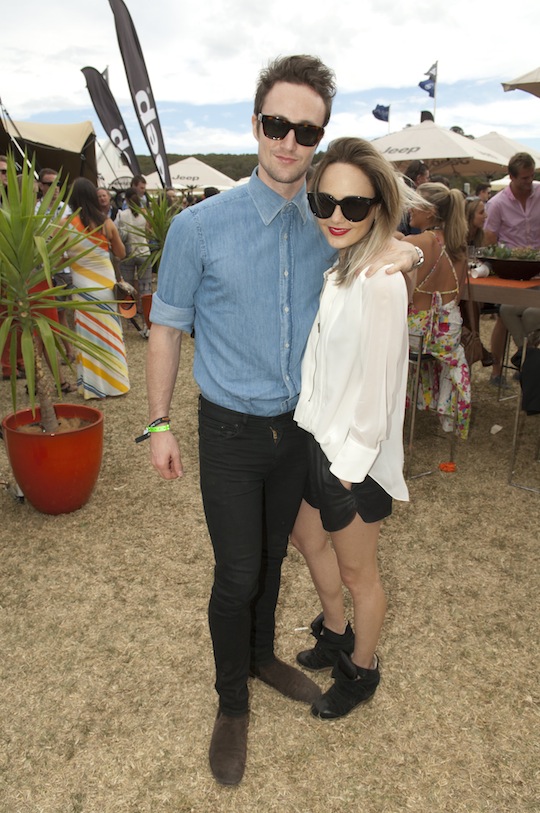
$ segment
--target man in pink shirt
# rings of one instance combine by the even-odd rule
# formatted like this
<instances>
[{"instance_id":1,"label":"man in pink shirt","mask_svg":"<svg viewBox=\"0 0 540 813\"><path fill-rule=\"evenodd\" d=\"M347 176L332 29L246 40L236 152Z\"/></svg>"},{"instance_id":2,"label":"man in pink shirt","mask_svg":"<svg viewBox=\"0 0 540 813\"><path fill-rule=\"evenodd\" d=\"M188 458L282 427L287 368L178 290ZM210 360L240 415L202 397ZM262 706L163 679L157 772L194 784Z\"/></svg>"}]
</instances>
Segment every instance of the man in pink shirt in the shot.
<instances>
[{"instance_id":1,"label":"man in pink shirt","mask_svg":"<svg viewBox=\"0 0 540 813\"><path fill-rule=\"evenodd\" d=\"M507 169L512 180L508 187L497 194L486 204L487 218L485 229L495 232L498 242L511 247L522 247L529 246L540 250L540 182L534 182L535 166L534 159L528 153L522 152L512 156Z\"/></svg>"},{"instance_id":2,"label":"man in pink shirt","mask_svg":"<svg viewBox=\"0 0 540 813\"><path fill-rule=\"evenodd\" d=\"M509 186L497 194L486 204L487 218L485 228L494 232L497 236L497 241L509 247L532 247L540 250L540 182L534 182L535 162L531 155L521 151L510 159L508 170L511 180ZM510 329L519 350L511 360L520 367L521 355L520 351L525 331L540 321L540 311L510 306L501 306L500 316L493 330L491 348L494 359L492 378L494 384L499 384L506 329ZM522 322L523 315L528 318Z\"/></svg>"}]
</instances>

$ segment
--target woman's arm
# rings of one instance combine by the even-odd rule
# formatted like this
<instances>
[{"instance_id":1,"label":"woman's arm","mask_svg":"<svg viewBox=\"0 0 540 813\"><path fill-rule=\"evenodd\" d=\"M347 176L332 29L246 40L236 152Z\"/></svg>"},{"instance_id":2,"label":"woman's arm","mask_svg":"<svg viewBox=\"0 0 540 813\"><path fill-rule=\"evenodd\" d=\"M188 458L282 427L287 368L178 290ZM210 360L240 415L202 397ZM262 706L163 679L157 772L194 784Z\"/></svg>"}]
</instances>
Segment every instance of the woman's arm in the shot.
<instances>
[{"instance_id":1,"label":"woman's arm","mask_svg":"<svg viewBox=\"0 0 540 813\"><path fill-rule=\"evenodd\" d=\"M121 239L117 227L108 217L103 226L104 232L109 242L110 248L111 251L116 258L120 260L124 259L126 255L126 249Z\"/></svg>"}]
</instances>

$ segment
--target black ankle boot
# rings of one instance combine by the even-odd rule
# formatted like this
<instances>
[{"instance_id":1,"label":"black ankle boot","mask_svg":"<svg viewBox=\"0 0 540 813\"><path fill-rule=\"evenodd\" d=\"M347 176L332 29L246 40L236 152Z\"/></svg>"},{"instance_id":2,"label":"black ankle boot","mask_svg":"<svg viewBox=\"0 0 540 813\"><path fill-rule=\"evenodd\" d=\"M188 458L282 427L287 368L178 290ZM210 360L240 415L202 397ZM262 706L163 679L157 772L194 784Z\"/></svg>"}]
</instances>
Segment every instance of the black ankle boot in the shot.
<instances>
[{"instance_id":1,"label":"black ankle boot","mask_svg":"<svg viewBox=\"0 0 540 813\"><path fill-rule=\"evenodd\" d=\"M367 669L356 666L348 655L340 651L337 663L331 673L335 683L321 697L313 703L311 710L312 714L321 719L335 719L345 716L357 706L369 700L375 692L380 681L380 676L378 660L375 655L375 668Z\"/></svg>"},{"instance_id":2,"label":"black ankle boot","mask_svg":"<svg viewBox=\"0 0 540 813\"><path fill-rule=\"evenodd\" d=\"M338 634L327 629L324 625L324 617L322 612L311 624L311 633L318 641L313 649L303 651L297 654L296 659L299 664L310 671L321 671L333 668L337 661L340 650L351 655L354 649L354 632L348 622L344 634Z\"/></svg>"}]
</instances>

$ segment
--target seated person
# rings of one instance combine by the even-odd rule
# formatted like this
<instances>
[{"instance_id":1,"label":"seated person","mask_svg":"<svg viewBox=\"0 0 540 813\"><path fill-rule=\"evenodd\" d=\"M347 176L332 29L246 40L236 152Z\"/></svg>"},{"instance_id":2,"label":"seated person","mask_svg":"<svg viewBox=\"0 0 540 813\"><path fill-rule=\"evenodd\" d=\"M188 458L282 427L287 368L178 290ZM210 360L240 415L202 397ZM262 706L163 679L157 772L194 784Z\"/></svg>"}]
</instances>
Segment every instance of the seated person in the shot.
<instances>
[{"instance_id":1,"label":"seated person","mask_svg":"<svg viewBox=\"0 0 540 813\"><path fill-rule=\"evenodd\" d=\"M533 331L540 330L540 308L531 308L507 305L501 305L500 310L500 316L506 328L510 333L517 347L517 352L511 357L511 362L517 369L521 369L523 345L525 337L529 336Z\"/></svg>"}]
</instances>

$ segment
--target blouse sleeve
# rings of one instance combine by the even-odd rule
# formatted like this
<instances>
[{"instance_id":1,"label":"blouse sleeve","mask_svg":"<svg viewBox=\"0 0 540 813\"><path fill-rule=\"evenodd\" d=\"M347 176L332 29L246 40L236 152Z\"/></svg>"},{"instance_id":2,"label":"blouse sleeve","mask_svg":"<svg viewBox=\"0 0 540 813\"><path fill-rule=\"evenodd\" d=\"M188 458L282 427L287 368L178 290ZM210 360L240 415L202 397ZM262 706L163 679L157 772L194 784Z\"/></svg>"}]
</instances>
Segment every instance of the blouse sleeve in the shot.
<instances>
[{"instance_id":1,"label":"blouse sleeve","mask_svg":"<svg viewBox=\"0 0 540 813\"><path fill-rule=\"evenodd\" d=\"M334 459L330 469L340 479L351 482L362 482L371 468L379 452L381 442L389 437L391 419L395 420L400 413L395 408L397 399L404 397L403 377L407 375L408 344L407 317L408 300L406 284L402 274L388 275L380 273L372 277L363 279L363 293L360 318L361 328L358 348L359 366L356 390L358 397L354 410L354 417L344 444Z\"/></svg>"}]
</instances>

